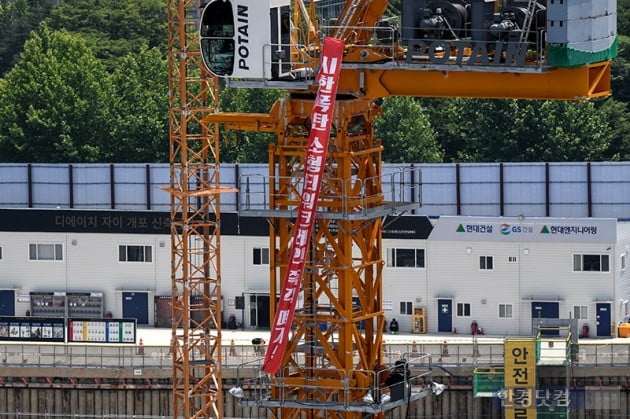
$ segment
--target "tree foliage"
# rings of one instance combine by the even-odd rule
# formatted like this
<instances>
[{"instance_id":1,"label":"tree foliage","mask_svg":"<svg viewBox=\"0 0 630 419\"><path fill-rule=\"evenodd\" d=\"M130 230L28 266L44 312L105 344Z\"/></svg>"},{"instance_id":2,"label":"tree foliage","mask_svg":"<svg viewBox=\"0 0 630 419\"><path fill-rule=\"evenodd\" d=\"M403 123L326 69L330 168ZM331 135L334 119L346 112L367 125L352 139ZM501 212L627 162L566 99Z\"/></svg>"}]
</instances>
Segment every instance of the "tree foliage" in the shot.
<instances>
[{"instance_id":1,"label":"tree foliage","mask_svg":"<svg viewBox=\"0 0 630 419\"><path fill-rule=\"evenodd\" d=\"M140 162L166 161L168 156L168 115L166 65L166 1L159 0L0 0L0 144L0 160L38 162L97 161ZM618 0L619 57L613 61L612 74L613 98L585 103L503 100L385 98L375 126L376 135L383 139L385 161L398 162L629 160L630 156L630 37L630 4L630 0ZM276 140L272 134L221 130L221 160L227 162L267 162L268 144ZM283 91L268 89L227 89L221 91L221 111L266 114ZM389 2L387 13L397 14L400 0Z\"/></svg>"},{"instance_id":2,"label":"tree foliage","mask_svg":"<svg viewBox=\"0 0 630 419\"><path fill-rule=\"evenodd\" d=\"M168 110L166 65L162 53L156 48L142 50L137 54L129 54L117 60L116 68L111 77L112 95L111 93L112 105L111 109L113 122L111 136L114 141L104 157L109 161L120 162L145 162L168 161Z\"/></svg>"},{"instance_id":3,"label":"tree foliage","mask_svg":"<svg viewBox=\"0 0 630 419\"><path fill-rule=\"evenodd\" d=\"M617 106L612 98L605 107L595 101L587 102L512 100L452 99L422 99L426 111L436 130L439 143L445 145L445 160L453 162L472 161L483 162L506 161L576 161L617 159L627 154L619 140L625 133L614 129L611 123L611 112L623 120L623 105Z\"/></svg>"},{"instance_id":4,"label":"tree foliage","mask_svg":"<svg viewBox=\"0 0 630 419\"><path fill-rule=\"evenodd\" d=\"M570 161L603 160L607 158L606 152L609 148L612 135L604 120L598 116L593 102L581 103L562 101L484 101L472 100L465 103L464 112L467 122L463 130L475 152L470 153L474 161Z\"/></svg>"},{"instance_id":5,"label":"tree foliage","mask_svg":"<svg viewBox=\"0 0 630 419\"><path fill-rule=\"evenodd\" d=\"M382 106L382 112L375 122L375 135L383 140L383 161L388 162L441 162L443 158L443 152L436 140L434 132L429 121L423 113L419 103L412 98L404 97L392 97L384 100Z\"/></svg>"},{"instance_id":6,"label":"tree foliage","mask_svg":"<svg viewBox=\"0 0 630 419\"><path fill-rule=\"evenodd\" d=\"M45 17L50 14L54 0L0 0L0 76L4 75L17 61L19 54L23 49L23 45L30 35L30 32L35 29Z\"/></svg>"},{"instance_id":7,"label":"tree foliage","mask_svg":"<svg viewBox=\"0 0 630 419\"><path fill-rule=\"evenodd\" d=\"M619 56L612 61L611 78L612 76L611 85L614 98L626 103L630 103L630 37L619 36Z\"/></svg>"},{"instance_id":8,"label":"tree foliage","mask_svg":"<svg viewBox=\"0 0 630 419\"><path fill-rule=\"evenodd\" d=\"M112 141L109 135L111 119L108 114L111 88L104 68L81 38L63 31L54 31L44 28L40 34L35 34L25 43L21 61L7 74L0 92L0 151L2 161L35 162L95 162L101 159L104 146Z\"/></svg>"},{"instance_id":9,"label":"tree foliage","mask_svg":"<svg viewBox=\"0 0 630 419\"><path fill-rule=\"evenodd\" d=\"M167 101L165 64L161 52L154 47L118 59L113 73L109 74L81 36L63 31L54 31L46 27L26 43L22 59L7 75L0 87L0 152L0 158L4 161L39 162L101 162L105 161L126 162L166 161L168 157Z\"/></svg>"},{"instance_id":10,"label":"tree foliage","mask_svg":"<svg viewBox=\"0 0 630 419\"><path fill-rule=\"evenodd\" d=\"M466 136L462 135L462 127L465 121L462 109L468 99L451 98L447 99L441 98L422 98L418 100L422 108L422 111L429 120L434 131L437 143L440 144L444 152L443 160L448 162L467 161L472 161L471 150Z\"/></svg>"},{"instance_id":11,"label":"tree foliage","mask_svg":"<svg viewBox=\"0 0 630 419\"><path fill-rule=\"evenodd\" d=\"M138 54L148 48L157 48L162 51L166 51L167 20L166 15L166 0L65 0L54 9L48 21L48 25L53 29L62 29L83 35L94 52L97 58L104 61L107 68L111 69L115 67L114 61L118 57L130 54Z\"/></svg>"},{"instance_id":12,"label":"tree foliage","mask_svg":"<svg viewBox=\"0 0 630 419\"><path fill-rule=\"evenodd\" d=\"M630 0L618 0L617 7L617 17L618 33L626 36L630 36Z\"/></svg>"},{"instance_id":13,"label":"tree foliage","mask_svg":"<svg viewBox=\"0 0 630 419\"><path fill-rule=\"evenodd\" d=\"M628 108L628 103L618 101L610 98L603 101L597 111L599 116L607 127L612 135L607 155L609 160L630 161L630 112Z\"/></svg>"}]
</instances>

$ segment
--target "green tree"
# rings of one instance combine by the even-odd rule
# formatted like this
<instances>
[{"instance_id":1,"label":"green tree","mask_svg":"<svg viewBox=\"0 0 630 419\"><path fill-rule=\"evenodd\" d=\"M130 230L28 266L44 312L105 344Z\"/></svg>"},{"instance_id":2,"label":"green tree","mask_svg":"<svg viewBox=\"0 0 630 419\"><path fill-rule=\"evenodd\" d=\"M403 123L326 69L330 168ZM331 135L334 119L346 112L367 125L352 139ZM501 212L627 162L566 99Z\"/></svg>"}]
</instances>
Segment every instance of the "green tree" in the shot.
<instances>
[{"instance_id":1,"label":"green tree","mask_svg":"<svg viewBox=\"0 0 630 419\"><path fill-rule=\"evenodd\" d=\"M381 115L375 120L375 135L383 140L383 160L387 162L443 162L443 151L436 141L435 133L429 121L423 113L420 104L415 99L407 97L392 97L383 100Z\"/></svg>"},{"instance_id":2,"label":"green tree","mask_svg":"<svg viewBox=\"0 0 630 419\"><path fill-rule=\"evenodd\" d=\"M91 162L102 161L104 144L112 142L109 135L111 118L108 113L110 106L111 88L104 68L81 38L63 31L53 31L44 27L40 34L35 34L25 43L21 61L7 74L0 90L0 156L1 161L26 162Z\"/></svg>"},{"instance_id":3,"label":"green tree","mask_svg":"<svg viewBox=\"0 0 630 419\"><path fill-rule=\"evenodd\" d=\"M108 69L116 68L114 62L116 58L129 54L137 54L147 48L156 47L162 51L166 51L166 37L167 31L166 0L65 0L56 7L48 20L48 25L54 29L61 29L82 34L85 38L97 57L103 61Z\"/></svg>"},{"instance_id":4,"label":"green tree","mask_svg":"<svg viewBox=\"0 0 630 419\"><path fill-rule=\"evenodd\" d=\"M613 97L618 100L628 103L630 103L630 36L619 36L619 55L612 61L611 78L611 85Z\"/></svg>"},{"instance_id":5,"label":"green tree","mask_svg":"<svg viewBox=\"0 0 630 419\"><path fill-rule=\"evenodd\" d=\"M608 98L603 101L596 111L611 132L612 136L609 147L606 153L609 160L617 160L626 161L630 160L630 114L627 103L617 101L612 98Z\"/></svg>"},{"instance_id":6,"label":"green tree","mask_svg":"<svg viewBox=\"0 0 630 419\"><path fill-rule=\"evenodd\" d=\"M168 161L168 109L166 64L161 52L156 47L131 55L125 56L117 60L115 70L111 78L112 90L112 103L111 112L113 120L112 129L112 143L105 145L105 156L109 161L122 162L151 162Z\"/></svg>"},{"instance_id":7,"label":"green tree","mask_svg":"<svg viewBox=\"0 0 630 419\"><path fill-rule=\"evenodd\" d=\"M4 75L16 62L20 52L23 50L23 45L32 30L36 29L39 24L50 12L53 6L53 0L0 0L0 76Z\"/></svg>"},{"instance_id":8,"label":"green tree","mask_svg":"<svg viewBox=\"0 0 630 419\"><path fill-rule=\"evenodd\" d=\"M578 103L565 101L487 100L471 100L465 102L461 112L465 122L462 127L462 134L470 143L473 160L482 162L497 161L593 161L609 159L608 151L614 134L606 122L606 118L599 114L593 102Z\"/></svg>"},{"instance_id":9,"label":"green tree","mask_svg":"<svg viewBox=\"0 0 630 419\"><path fill-rule=\"evenodd\" d=\"M472 160L471 153L473 153L470 143L462 133L462 127L465 122L462 112L462 108L468 99L454 98L420 98L418 100L422 107L422 110L430 122L435 134L437 143L441 146L444 151L444 162L459 162Z\"/></svg>"},{"instance_id":10,"label":"green tree","mask_svg":"<svg viewBox=\"0 0 630 419\"><path fill-rule=\"evenodd\" d=\"M630 0L618 0L617 9L618 33L623 35L630 36Z\"/></svg>"}]
</instances>

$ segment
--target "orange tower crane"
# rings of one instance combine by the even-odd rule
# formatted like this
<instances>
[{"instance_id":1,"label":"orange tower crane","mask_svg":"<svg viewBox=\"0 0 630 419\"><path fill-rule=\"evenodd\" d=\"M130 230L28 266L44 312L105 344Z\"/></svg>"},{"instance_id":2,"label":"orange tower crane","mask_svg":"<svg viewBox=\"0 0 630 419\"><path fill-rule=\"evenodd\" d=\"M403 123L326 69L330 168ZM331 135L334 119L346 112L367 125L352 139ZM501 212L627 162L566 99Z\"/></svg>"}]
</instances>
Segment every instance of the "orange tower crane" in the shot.
<instances>
[{"instance_id":1,"label":"orange tower crane","mask_svg":"<svg viewBox=\"0 0 630 419\"><path fill-rule=\"evenodd\" d=\"M271 376L261 374L253 383L259 397L242 399L242 405L271 408L278 417L382 417L386 411L430 393L423 371L412 377L403 371L404 390L385 384L397 371L383 364L383 264L381 235L384 216L418 208L421 195L417 188L407 197L389 185L420 178L419 173L382 173L380 140L374 138L373 123L379 111L374 99L392 96L506 98L584 100L610 94L610 59L616 54L615 28L601 27L610 24L613 11L595 0L578 11L576 3L539 0L403 0L399 19L384 16L387 0L346 0L340 3L326 0L209 0L199 19L200 56L191 26L195 13L193 2L169 0L169 64L171 103L171 155L172 177L174 333L176 352L174 359L175 415L221 416L219 220L218 127L274 132L278 142L269 146L269 175L265 182L267 197L257 202L248 178L241 179L241 215L267 216L270 221L270 293L272 318L287 268L305 164L306 147L323 36L337 37L346 43L324 176L304 278L289 345L282 355L280 372ZM281 88L290 94L276 103L268 114L232 114L216 112L217 85L204 69L235 87ZM569 16L576 13L600 26L599 38L581 33L584 39L571 39ZM194 321L192 314L198 308L204 315L202 321ZM178 335L177 325L183 325L184 333ZM198 239L202 246L191 245Z\"/></svg>"}]
</instances>

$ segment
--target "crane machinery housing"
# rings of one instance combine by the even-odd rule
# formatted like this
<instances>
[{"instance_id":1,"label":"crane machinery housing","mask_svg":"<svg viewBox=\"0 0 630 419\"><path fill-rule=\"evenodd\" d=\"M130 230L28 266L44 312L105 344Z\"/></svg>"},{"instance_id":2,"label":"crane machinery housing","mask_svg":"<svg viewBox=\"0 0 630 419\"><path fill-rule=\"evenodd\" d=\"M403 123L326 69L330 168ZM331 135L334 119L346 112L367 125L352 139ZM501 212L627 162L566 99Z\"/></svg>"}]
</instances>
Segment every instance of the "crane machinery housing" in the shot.
<instances>
[{"instance_id":1,"label":"crane machinery housing","mask_svg":"<svg viewBox=\"0 0 630 419\"><path fill-rule=\"evenodd\" d=\"M187 9L191 2L169 0L171 13L169 69L171 96L171 175L173 255L174 357L175 416L221 416L220 319L219 194L223 192L218 177L219 151L218 128L276 133L277 141L269 145L269 176L263 181L268 192L265 209L242 206L239 214L269 217L270 229L270 304L273 318L286 275L306 164L306 152L324 36L340 39L345 44L324 174L298 306L293 319L292 334L276 375L260 374L250 385L258 396L242 400L242 404L273 409L275 417L383 417L386 411L432 393L430 370L410 372L406 363L384 366L383 343L382 221L386 215L402 213L421 206L420 173L413 169L386 175L382 169L381 153L384 145L374 135L373 122L380 110L375 99L393 96L585 100L610 95L610 61L616 54L616 1L508 0L403 0L398 12L385 0L211 0L203 4L199 25L197 50L191 45ZM289 92L265 114L226 113L218 111L218 79L232 87L277 88ZM406 195L389 188L393 176L419 186ZM240 192L246 202L250 178L239 179ZM202 322L190 322L195 309L209 313ZM191 77L186 67L202 64L201 76ZM189 303L190 295L204 295L200 306ZM200 237L201 247L191 246ZM183 323L183 335L176 330Z\"/></svg>"},{"instance_id":2,"label":"crane machinery housing","mask_svg":"<svg viewBox=\"0 0 630 419\"><path fill-rule=\"evenodd\" d=\"M401 13L395 16L384 16L388 1L346 1L338 16L332 15L340 8L337 3L321 1L290 8L288 1L254 2L244 0L218 1L209 2L202 17L200 32L202 55L206 67L215 75L228 78L233 86L286 88L293 91L308 90L318 63L320 36L327 35L347 41L340 87L341 93L367 98L394 96L488 97L580 100L609 94L610 61L617 53L615 0L582 2L513 0L402 0ZM268 21L259 18L269 15Z\"/></svg>"}]
</instances>

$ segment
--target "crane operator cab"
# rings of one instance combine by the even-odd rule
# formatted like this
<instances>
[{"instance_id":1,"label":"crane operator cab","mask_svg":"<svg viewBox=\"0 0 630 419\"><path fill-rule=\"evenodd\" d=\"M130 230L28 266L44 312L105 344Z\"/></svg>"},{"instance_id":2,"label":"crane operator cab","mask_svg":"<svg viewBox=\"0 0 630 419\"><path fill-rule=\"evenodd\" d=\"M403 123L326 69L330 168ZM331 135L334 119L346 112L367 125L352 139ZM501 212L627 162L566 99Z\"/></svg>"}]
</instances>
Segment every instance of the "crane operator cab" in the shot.
<instances>
[{"instance_id":1,"label":"crane operator cab","mask_svg":"<svg viewBox=\"0 0 630 419\"><path fill-rule=\"evenodd\" d=\"M202 10L199 36L203 63L210 72L219 77L236 78L248 80L268 80L295 77L289 70L290 21L288 0L210 0Z\"/></svg>"}]
</instances>

